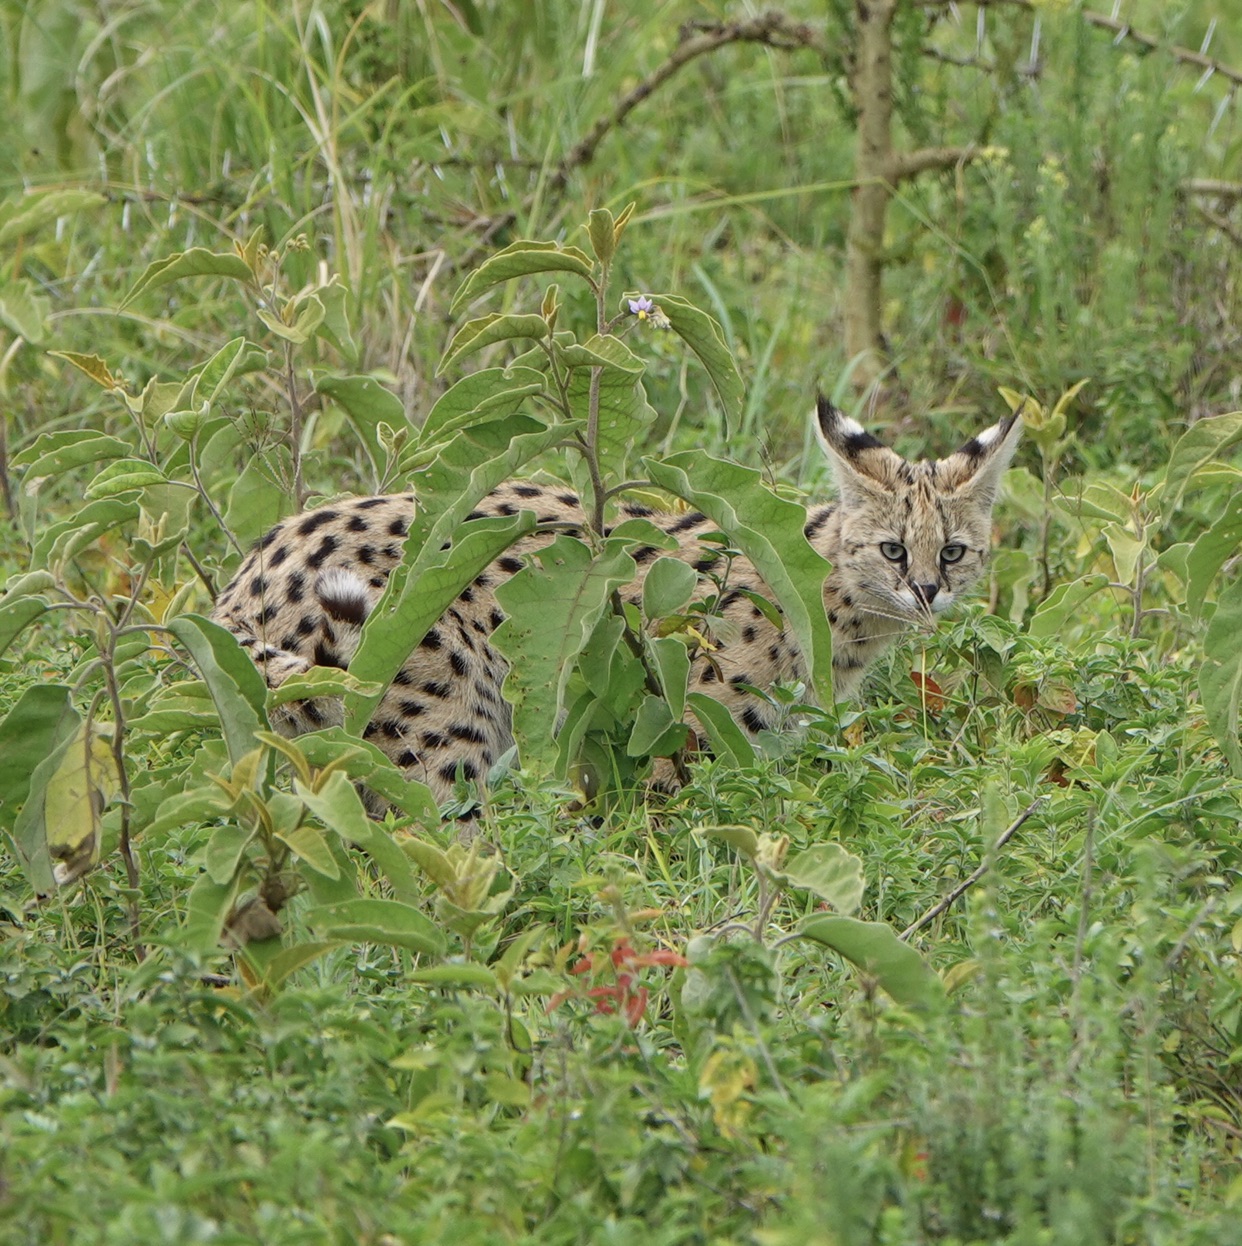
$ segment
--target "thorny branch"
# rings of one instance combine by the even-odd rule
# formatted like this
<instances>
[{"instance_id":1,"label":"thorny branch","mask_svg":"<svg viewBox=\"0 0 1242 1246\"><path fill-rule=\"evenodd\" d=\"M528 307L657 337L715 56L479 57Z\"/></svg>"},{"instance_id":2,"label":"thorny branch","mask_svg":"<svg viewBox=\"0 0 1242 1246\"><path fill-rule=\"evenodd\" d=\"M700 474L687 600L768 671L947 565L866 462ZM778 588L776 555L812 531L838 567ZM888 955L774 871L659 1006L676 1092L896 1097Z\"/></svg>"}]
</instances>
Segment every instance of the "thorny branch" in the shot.
<instances>
[{"instance_id":1,"label":"thorny branch","mask_svg":"<svg viewBox=\"0 0 1242 1246\"><path fill-rule=\"evenodd\" d=\"M680 29L681 40L667 60L619 100L612 112L601 119L561 162L551 180L555 188L562 189L574 170L591 162L599 145L609 132L623 124L630 112L691 61L730 43L746 42L758 43L785 50L822 47L822 36L808 25L795 23L779 11L771 11L754 18L726 23L689 22Z\"/></svg>"}]
</instances>

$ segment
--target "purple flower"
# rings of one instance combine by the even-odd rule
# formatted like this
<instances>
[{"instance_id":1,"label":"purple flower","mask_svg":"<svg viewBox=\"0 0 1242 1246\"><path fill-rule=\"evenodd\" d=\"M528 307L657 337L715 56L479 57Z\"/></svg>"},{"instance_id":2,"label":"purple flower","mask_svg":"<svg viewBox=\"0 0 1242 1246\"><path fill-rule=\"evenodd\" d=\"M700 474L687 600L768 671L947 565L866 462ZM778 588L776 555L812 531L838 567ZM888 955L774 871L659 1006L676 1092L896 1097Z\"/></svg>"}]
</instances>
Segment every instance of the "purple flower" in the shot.
<instances>
[{"instance_id":1,"label":"purple flower","mask_svg":"<svg viewBox=\"0 0 1242 1246\"><path fill-rule=\"evenodd\" d=\"M645 296L641 296L636 299L629 299L628 304L630 312L635 315L641 320L647 319L653 310L653 304L651 300Z\"/></svg>"}]
</instances>

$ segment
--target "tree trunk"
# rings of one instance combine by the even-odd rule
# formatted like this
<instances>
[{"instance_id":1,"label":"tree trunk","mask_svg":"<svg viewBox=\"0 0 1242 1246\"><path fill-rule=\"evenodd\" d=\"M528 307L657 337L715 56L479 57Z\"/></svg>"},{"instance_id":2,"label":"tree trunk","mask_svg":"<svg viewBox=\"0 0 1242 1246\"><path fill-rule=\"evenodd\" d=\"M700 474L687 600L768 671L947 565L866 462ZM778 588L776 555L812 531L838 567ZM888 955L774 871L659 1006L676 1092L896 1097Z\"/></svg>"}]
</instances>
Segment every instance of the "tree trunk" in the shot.
<instances>
[{"instance_id":1,"label":"tree trunk","mask_svg":"<svg viewBox=\"0 0 1242 1246\"><path fill-rule=\"evenodd\" d=\"M847 237L844 318L846 352L851 361L857 359L851 379L859 389L869 386L883 371L885 354L881 323L883 250L892 165L892 57L891 28L897 0L855 0L856 28L855 57L850 86L858 112L858 124L855 171L856 182Z\"/></svg>"}]
</instances>

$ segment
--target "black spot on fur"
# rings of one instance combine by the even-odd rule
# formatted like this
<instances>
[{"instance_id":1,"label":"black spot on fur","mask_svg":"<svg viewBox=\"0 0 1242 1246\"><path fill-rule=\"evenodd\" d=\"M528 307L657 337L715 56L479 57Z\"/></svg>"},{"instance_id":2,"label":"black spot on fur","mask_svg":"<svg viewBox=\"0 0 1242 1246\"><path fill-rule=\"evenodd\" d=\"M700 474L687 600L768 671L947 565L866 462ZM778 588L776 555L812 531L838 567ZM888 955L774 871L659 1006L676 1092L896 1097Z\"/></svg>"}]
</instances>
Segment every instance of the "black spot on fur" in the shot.
<instances>
[{"instance_id":1,"label":"black spot on fur","mask_svg":"<svg viewBox=\"0 0 1242 1246\"><path fill-rule=\"evenodd\" d=\"M285 562L289 556L289 548L285 546L281 546L273 551L268 561L269 568L277 568Z\"/></svg>"},{"instance_id":2,"label":"black spot on fur","mask_svg":"<svg viewBox=\"0 0 1242 1246\"><path fill-rule=\"evenodd\" d=\"M465 656L455 650L450 653L450 664L454 673L460 677L466 675L469 669L469 663Z\"/></svg>"},{"instance_id":3,"label":"black spot on fur","mask_svg":"<svg viewBox=\"0 0 1242 1246\"><path fill-rule=\"evenodd\" d=\"M323 564L339 547L339 540L334 536L330 534L324 537L318 547L307 559L307 565L313 569L319 569Z\"/></svg>"},{"instance_id":4,"label":"black spot on fur","mask_svg":"<svg viewBox=\"0 0 1242 1246\"><path fill-rule=\"evenodd\" d=\"M354 503L355 509L360 510L369 510L385 504L388 499L384 496L379 496L359 500Z\"/></svg>"},{"instance_id":5,"label":"black spot on fur","mask_svg":"<svg viewBox=\"0 0 1242 1246\"><path fill-rule=\"evenodd\" d=\"M249 591L252 596L258 598L264 596L267 590L267 580L262 576L257 576L250 582Z\"/></svg>"},{"instance_id":6,"label":"black spot on fur","mask_svg":"<svg viewBox=\"0 0 1242 1246\"><path fill-rule=\"evenodd\" d=\"M440 633L437 628L431 627L419 643L419 647L422 648L435 651L440 649L442 645L442 638Z\"/></svg>"},{"instance_id":7,"label":"black spot on fur","mask_svg":"<svg viewBox=\"0 0 1242 1246\"><path fill-rule=\"evenodd\" d=\"M482 589L486 589L491 586L492 581L490 576L485 573L480 573L473 582L475 586Z\"/></svg>"},{"instance_id":8,"label":"black spot on fur","mask_svg":"<svg viewBox=\"0 0 1242 1246\"><path fill-rule=\"evenodd\" d=\"M355 514L348 520L347 529L352 532L359 533L369 531L370 526L366 519L359 515Z\"/></svg>"},{"instance_id":9,"label":"black spot on fur","mask_svg":"<svg viewBox=\"0 0 1242 1246\"><path fill-rule=\"evenodd\" d=\"M393 684L397 686L410 686L413 682L413 678L407 670L402 669L393 677Z\"/></svg>"},{"instance_id":10,"label":"black spot on fur","mask_svg":"<svg viewBox=\"0 0 1242 1246\"><path fill-rule=\"evenodd\" d=\"M752 733L756 733L765 729L766 725L762 717L754 706L747 706L742 713L742 721L746 728Z\"/></svg>"},{"instance_id":11,"label":"black spot on fur","mask_svg":"<svg viewBox=\"0 0 1242 1246\"><path fill-rule=\"evenodd\" d=\"M396 762L399 767L407 769L419 764L419 757L414 751L407 749L401 752L396 758Z\"/></svg>"},{"instance_id":12,"label":"black spot on fur","mask_svg":"<svg viewBox=\"0 0 1242 1246\"><path fill-rule=\"evenodd\" d=\"M831 508L827 508L818 514L805 525L804 530L804 534L808 539L813 537L819 533L827 524L833 513Z\"/></svg>"},{"instance_id":13,"label":"black spot on fur","mask_svg":"<svg viewBox=\"0 0 1242 1246\"><path fill-rule=\"evenodd\" d=\"M753 681L748 674L740 673L730 677L729 681L730 685L736 688L744 684L752 684Z\"/></svg>"},{"instance_id":14,"label":"black spot on fur","mask_svg":"<svg viewBox=\"0 0 1242 1246\"><path fill-rule=\"evenodd\" d=\"M408 527L407 523L404 519L399 517L391 521L388 526L388 532L391 536L404 538L408 532Z\"/></svg>"},{"instance_id":15,"label":"black spot on fur","mask_svg":"<svg viewBox=\"0 0 1242 1246\"><path fill-rule=\"evenodd\" d=\"M452 688L448 683L432 680L422 683L422 691L431 696L442 700L449 699L452 695Z\"/></svg>"},{"instance_id":16,"label":"black spot on fur","mask_svg":"<svg viewBox=\"0 0 1242 1246\"><path fill-rule=\"evenodd\" d=\"M294 633L287 633L279 642L282 649L295 652L300 642L298 635Z\"/></svg>"},{"instance_id":17,"label":"black spot on fur","mask_svg":"<svg viewBox=\"0 0 1242 1246\"><path fill-rule=\"evenodd\" d=\"M756 640L757 634L756 628L750 624L743 628L742 635L745 642L752 643Z\"/></svg>"},{"instance_id":18,"label":"black spot on fur","mask_svg":"<svg viewBox=\"0 0 1242 1246\"><path fill-rule=\"evenodd\" d=\"M322 527L335 521L338 517L338 512L331 509L321 509L313 512L300 521L297 526L297 532L304 537L309 536Z\"/></svg>"},{"instance_id":19,"label":"black spot on fur","mask_svg":"<svg viewBox=\"0 0 1242 1246\"><path fill-rule=\"evenodd\" d=\"M474 598L474 590L470 585L463 589L459 595L458 600L469 604L473 602Z\"/></svg>"},{"instance_id":20,"label":"black spot on fur","mask_svg":"<svg viewBox=\"0 0 1242 1246\"><path fill-rule=\"evenodd\" d=\"M364 739L369 739L376 735L379 731L379 726L374 722L369 722L364 729L363 734Z\"/></svg>"},{"instance_id":21,"label":"black spot on fur","mask_svg":"<svg viewBox=\"0 0 1242 1246\"><path fill-rule=\"evenodd\" d=\"M369 611L367 601L359 596L336 597L321 593L320 601L326 613L335 621L360 626L367 618Z\"/></svg>"},{"instance_id":22,"label":"black spot on fur","mask_svg":"<svg viewBox=\"0 0 1242 1246\"><path fill-rule=\"evenodd\" d=\"M383 588L386 584L388 578L384 575L375 575L370 578L369 583L372 588Z\"/></svg>"},{"instance_id":23,"label":"black spot on fur","mask_svg":"<svg viewBox=\"0 0 1242 1246\"><path fill-rule=\"evenodd\" d=\"M462 760L458 762L449 762L440 768L440 777L448 781L456 780L459 766L462 776L467 780L472 780L476 778L478 773L476 766L468 760Z\"/></svg>"},{"instance_id":24,"label":"black spot on fur","mask_svg":"<svg viewBox=\"0 0 1242 1246\"><path fill-rule=\"evenodd\" d=\"M456 740L472 743L485 743L486 735L478 728L472 725L462 724L454 724L449 727L449 734Z\"/></svg>"},{"instance_id":25,"label":"black spot on fur","mask_svg":"<svg viewBox=\"0 0 1242 1246\"><path fill-rule=\"evenodd\" d=\"M637 518L648 517L655 512L651 508L641 504L627 504L622 507L623 511L627 516Z\"/></svg>"},{"instance_id":26,"label":"black spot on fur","mask_svg":"<svg viewBox=\"0 0 1242 1246\"><path fill-rule=\"evenodd\" d=\"M267 532L260 541L258 547L263 550L268 549L282 531L283 525L278 525Z\"/></svg>"},{"instance_id":27,"label":"black spot on fur","mask_svg":"<svg viewBox=\"0 0 1242 1246\"><path fill-rule=\"evenodd\" d=\"M315 633L319 630L320 620L317 615L309 614L302 617L298 623L297 630L300 636L308 636Z\"/></svg>"},{"instance_id":28,"label":"black spot on fur","mask_svg":"<svg viewBox=\"0 0 1242 1246\"><path fill-rule=\"evenodd\" d=\"M670 525L667 530L672 533L681 533L689 530L706 521L706 516L700 512L694 511L683 516Z\"/></svg>"},{"instance_id":29,"label":"black spot on fur","mask_svg":"<svg viewBox=\"0 0 1242 1246\"><path fill-rule=\"evenodd\" d=\"M632 552L632 556L637 564L642 565L654 559L659 551L654 547L648 546L644 546Z\"/></svg>"},{"instance_id":30,"label":"black spot on fur","mask_svg":"<svg viewBox=\"0 0 1242 1246\"><path fill-rule=\"evenodd\" d=\"M290 603L295 604L302 602L305 593L305 577L300 573L295 572L289 576L285 586L285 596Z\"/></svg>"},{"instance_id":31,"label":"black spot on fur","mask_svg":"<svg viewBox=\"0 0 1242 1246\"><path fill-rule=\"evenodd\" d=\"M334 667L342 670L347 669L347 665L340 656L328 647L322 640L315 645L313 660L316 665L327 667Z\"/></svg>"},{"instance_id":32,"label":"black spot on fur","mask_svg":"<svg viewBox=\"0 0 1242 1246\"><path fill-rule=\"evenodd\" d=\"M715 668L709 664L704 670L699 679L699 683L711 683L716 681L718 677Z\"/></svg>"},{"instance_id":33,"label":"black spot on fur","mask_svg":"<svg viewBox=\"0 0 1242 1246\"><path fill-rule=\"evenodd\" d=\"M522 569L522 563L521 559L511 556L502 556L496 563L500 570L509 574L513 574Z\"/></svg>"},{"instance_id":34,"label":"black spot on fur","mask_svg":"<svg viewBox=\"0 0 1242 1246\"><path fill-rule=\"evenodd\" d=\"M465 518L466 522L479 519L486 517L484 512L477 510L472 510Z\"/></svg>"},{"instance_id":35,"label":"black spot on fur","mask_svg":"<svg viewBox=\"0 0 1242 1246\"><path fill-rule=\"evenodd\" d=\"M563 504L570 507L577 507L580 503L579 497L575 493L566 492L557 494L557 500Z\"/></svg>"},{"instance_id":36,"label":"black spot on fur","mask_svg":"<svg viewBox=\"0 0 1242 1246\"><path fill-rule=\"evenodd\" d=\"M260 626L264 626L269 623L276 617L279 612L279 607L273 603L264 607L257 616L257 620Z\"/></svg>"},{"instance_id":37,"label":"black spot on fur","mask_svg":"<svg viewBox=\"0 0 1242 1246\"><path fill-rule=\"evenodd\" d=\"M404 732L401 724L391 720L379 723L379 729L386 738L393 739L402 739Z\"/></svg>"},{"instance_id":38,"label":"black spot on fur","mask_svg":"<svg viewBox=\"0 0 1242 1246\"><path fill-rule=\"evenodd\" d=\"M299 707L306 720L314 724L322 724L325 720L325 716L315 701L304 701L299 703Z\"/></svg>"},{"instance_id":39,"label":"black spot on fur","mask_svg":"<svg viewBox=\"0 0 1242 1246\"><path fill-rule=\"evenodd\" d=\"M358 550L355 555L359 562L365 565L369 566L373 564L375 557L375 550L373 546L369 545L363 545Z\"/></svg>"},{"instance_id":40,"label":"black spot on fur","mask_svg":"<svg viewBox=\"0 0 1242 1246\"><path fill-rule=\"evenodd\" d=\"M503 622L505 617L501 611L493 609L490 614L490 622L493 629L497 627Z\"/></svg>"},{"instance_id":41,"label":"black spot on fur","mask_svg":"<svg viewBox=\"0 0 1242 1246\"><path fill-rule=\"evenodd\" d=\"M498 505L497 510L498 514L512 516L518 514L518 507L511 503L506 502Z\"/></svg>"},{"instance_id":42,"label":"black spot on fur","mask_svg":"<svg viewBox=\"0 0 1242 1246\"><path fill-rule=\"evenodd\" d=\"M543 489L539 486L527 484L515 485L513 491L519 496L525 498L530 498L541 497L543 494Z\"/></svg>"},{"instance_id":43,"label":"black spot on fur","mask_svg":"<svg viewBox=\"0 0 1242 1246\"><path fill-rule=\"evenodd\" d=\"M400 702L400 707L403 713L412 718L418 718L426 712L426 708L422 703L407 699Z\"/></svg>"},{"instance_id":44,"label":"black spot on fur","mask_svg":"<svg viewBox=\"0 0 1242 1246\"><path fill-rule=\"evenodd\" d=\"M429 750L435 750L444 748L448 744L448 740L446 736L436 731L427 731L420 738L424 747Z\"/></svg>"},{"instance_id":45,"label":"black spot on fur","mask_svg":"<svg viewBox=\"0 0 1242 1246\"><path fill-rule=\"evenodd\" d=\"M704 573L710 570L720 561L722 556L718 551L705 556L695 561L693 565L697 572Z\"/></svg>"},{"instance_id":46,"label":"black spot on fur","mask_svg":"<svg viewBox=\"0 0 1242 1246\"><path fill-rule=\"evenodd\" d=\"M394 545L390 544L383 547L382 552L385 558L395 562L401 558L401 551Z\"/></svg>"}]
</instances>

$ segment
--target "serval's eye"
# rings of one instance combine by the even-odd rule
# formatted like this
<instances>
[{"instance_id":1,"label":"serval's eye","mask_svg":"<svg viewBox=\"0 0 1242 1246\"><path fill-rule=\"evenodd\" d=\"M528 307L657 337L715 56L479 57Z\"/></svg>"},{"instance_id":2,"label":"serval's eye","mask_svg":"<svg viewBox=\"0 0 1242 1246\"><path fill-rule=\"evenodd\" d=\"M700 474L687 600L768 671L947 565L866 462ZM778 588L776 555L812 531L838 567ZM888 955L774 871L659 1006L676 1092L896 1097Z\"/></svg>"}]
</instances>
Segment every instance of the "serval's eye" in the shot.
<instances>
[{"instance_id":1,"label":"serval's eye","mask_svg":"<svg viewBox=\"0 0 1242 1246\"><path fill-rule=\"evenodd\" d=\"M892 562L901 562L905 561L907 554L906 548L901 543L893 541L885 541L880 544L880 550L883 556L888 560Z\"/></svg>"},{"instance_id":2,"label":"serval's eye","mask_svg":"<svg viewBox=\"0 0 1242 1246\"><path fill-rule=\"evenodd\" d=\"M942 562L950 564L958 562L965 556L966 550L966 546L962 544L949 544L942 548L940 557Z\"/></svg>"}]
</instances>

